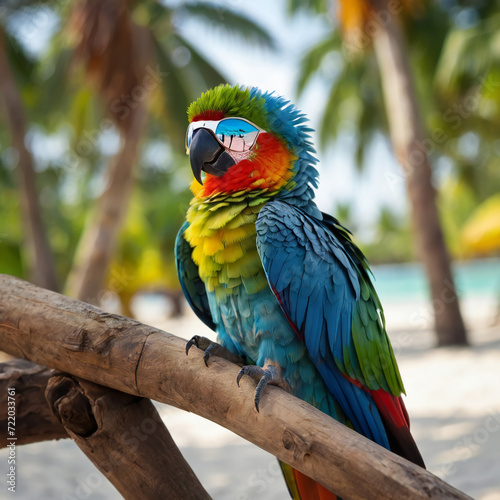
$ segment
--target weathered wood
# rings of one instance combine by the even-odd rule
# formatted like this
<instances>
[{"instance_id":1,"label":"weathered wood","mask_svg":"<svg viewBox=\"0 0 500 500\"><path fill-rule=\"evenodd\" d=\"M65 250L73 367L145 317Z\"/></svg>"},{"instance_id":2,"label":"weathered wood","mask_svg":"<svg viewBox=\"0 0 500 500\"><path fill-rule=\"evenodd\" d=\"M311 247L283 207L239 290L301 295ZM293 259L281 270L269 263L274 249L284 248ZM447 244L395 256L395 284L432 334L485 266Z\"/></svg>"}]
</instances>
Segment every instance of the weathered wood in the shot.
<instances>
[{"instance_id":1,"label":"weathered wood","mask_svg":"<svg viewBox=\"0 0 500 500\"><path fill-rule=\"evenodd\" d=\"M62 423L71 437L86 455L117 489L125 499L133 500L166 498L174 500L194 500L210 498L177 447L150 400L116 391L87 381L66 375L61 374L51 378L47 384L46 396L54 413Z\"/></svg>"},{"instance_id":2,"label":"weathered wood","mask_svg":"<svg viewBox=\"0 0 500 500\"><path fill-rule=\"evenodd\" d=\"M6 447L8 443L7 438L7 407L8 388L15 388L15 414L16 444L19 445L48 440L65 438L69 437L65 429L51 412L44 395L46 386L52 372L47 368L22 359L16 359L0 364L0 448Z\"/></svg>"},{"instance_id":3,"label":"weathered wood","mask_svg":"<svg viewBox=\"0 0 500 500\"><path fill-rule=\"evenodd\" d=\"M0 447L7 447L7 388L15 389L15 415L16 445L71 437L94 464L110 481L126 499L155 499L159 497L174 499L194 499L210 498L177 447L150 400L123 393L79 379L57 373L47 368L22 359L16 359L0 364L0 416L6 418L0 418Z\"/></svg>"},{"instance_id":4,"label":"weathered wood","mask_svg":"<svg viewBox=\"0 0 500 500\"><path fill-rule=\"evenodd\" d=\"M11 276L0 275L0 348L13 355L20 356L111 388L161 401L195 413L222 425L278 457L347 499L463 499L470 498L430 473L373 443L302 401L276 387L267 387L258 414L254 408L253 397L255 383L244 377L239 390L235 382L239 367L221 358L212 359L208 369L203 365L202 352L195 349L186 357L184 340L130 319L105 313L92 306L37 287Z\"/></svg>"}]
</instances>

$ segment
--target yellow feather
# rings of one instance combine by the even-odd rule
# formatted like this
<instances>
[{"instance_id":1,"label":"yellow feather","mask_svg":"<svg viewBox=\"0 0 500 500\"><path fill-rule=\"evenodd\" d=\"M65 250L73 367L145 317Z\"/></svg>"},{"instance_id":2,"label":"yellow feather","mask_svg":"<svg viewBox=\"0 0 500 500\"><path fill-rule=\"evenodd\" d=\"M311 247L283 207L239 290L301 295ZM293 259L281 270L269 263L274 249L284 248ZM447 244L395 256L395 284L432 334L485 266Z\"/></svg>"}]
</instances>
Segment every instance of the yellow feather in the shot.
<instances>
[{"instance_id":1,"label":"yellow feather","mask_svg":"<svg viewBox=\"0 0 500 500\"><path fill-rule=\"evenodd\" d=\"M213 260L209 258L205 258L200 262L199 267L199 273L201 278L215 277L217 273L221 268L221 264L217 263Z\"/></svg>"},{"instance_id":2,"label":"yellow feather","mask_svg":"<svg viewBox=\"0 0 500 500\"><path fill-rule=\"evenodd\" d=\"M253 223L256 221L256 217L254 213L248 214L244 212L243 212L229 222L226 226L227 229L233 229L248 224Z\"/></svg>"},{"instance_id":3,"label":"yellow feather","mask_svg":"<svg viewBox=\"0 0 500 500\"><path fill-rule=\"evenodd\" d=\"M216 212L212 214L206 226L211 229L218 229L224 226L233 219L246 209L247 205L246 203L238 203L220 209Z\"/></svg>"},{"instance_id":4,"label":"yellow feather","mask_svg":"<svg viewBox=\"0 0 500 500\"><path fill-rule=\"evenodd\" d=\"M193 247L192 258L196 265L200 266L202 261L205 259L205 254L204 256L203 250L201 246L198 245Z\"/></svg>"},{"instance_id":5,"label":"yellow feather","mask_svg":"<svg viewBox=\"0 0 500 500\"><path fill-rule=\"evenodd\" d=\"M252 183L252 187L254 188L258 187L266 182L266 180L262 178L261 178L259 179L258 179Z\"/></svg>"},{"instance_id":6,"label":"yellow feather","mask_svg":"<svg viewBox=\"0 0 500 500\"><path fill-rule=\"evenodd\" d=\"M233 263L227 263L225 267L227 268L225 272L227 273L228 277L240 277L246 278L258 273L262 268L262 264L259 256L256 250L245 253L243 258Z\"/></svg>"},{"instance_id":7,"label":"yellow feather","mask_svg":"<svg viewBox=\"0 0 500 500\"><path fill-rule=\"evenodd\" d=\"M224 249L224 245L219 234L216 234L211 237L206 237L202 239L203 250L206 256L211 256Z\"/></svg>"},{"instance_id":8,"label":"yellow feather","mask_svg":"<svg viewBox=\"0 0 500 500\"><path fill-rule=\"evenodd\" d=\"M229 262L234 262L241 258L244 254L241 244L237 243L227 247L215 254L213 257L216 262L221 264Z\"/></svg>"},{"instance_id":9,"label":"yellow feather","mask_svg":"<svg viewBox=\"0 0 500 500\"><path fill-rule=\"evenodd\" d=\"M232 243L238 242L255 235L256 231L255 225L251 224L247 224L249 225L242 226L232 229L227 229L222 232L222 241L227 245L234 244Z\"/></svg>"}]
</instances>

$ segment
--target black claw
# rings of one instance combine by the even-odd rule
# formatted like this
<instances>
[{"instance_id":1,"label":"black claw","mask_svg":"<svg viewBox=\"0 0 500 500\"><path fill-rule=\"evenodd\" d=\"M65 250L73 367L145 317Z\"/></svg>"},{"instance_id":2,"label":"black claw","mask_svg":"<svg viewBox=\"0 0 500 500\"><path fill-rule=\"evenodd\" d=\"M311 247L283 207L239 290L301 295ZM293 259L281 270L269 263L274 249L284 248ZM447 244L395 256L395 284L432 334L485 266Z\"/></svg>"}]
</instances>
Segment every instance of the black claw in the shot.
<instances>
[{"instance_id":1,"label":"black claw","mask_svg":"<svg viewBox=\"0 0 500 500\"><path fill-rule=\"evenodd\" d=\"M243 376L245 373L244 368L246 367L243 367L239 372L237 376L237 382L238 388L240 385L240 381Z\"/></svg>"},{"instance_id":2,"label":"black claw","mask_svg":"<svg viewBox=\"0 0 500 500\"><path fill-rule=\"evenodd\" d=\"M266 370L265 370L256 388L254 401L257 412L259 412L259 405L264 389L267 385L271 379L271 374Z\"/></svg>"},{"instance_id":3,"label":"black claw","mask_svg":"<svg viewBox=\"0 0 500 500\"><path fill-rule=\"evenodd\" d=\"M259 408L260 401L261 397L261 394L258 395L256 391L255 395L254 400L255 407L257 412L260 413Z\"/></svg>"},{"instance_id":4,"label":"black claw","mask_svg":"<svg viewBox=\"0 0 500 500\"><path fill-rule=\"evenodd\" d=\"M199 342L201 337L197 335L195 335L187 342L186 347L186 355L188 355L188 353L191 347L194 345L197 347L199 347Z\"/></svg>"},{"instance_id":5,"label":"black claw","mask_svg":"<svg viewBox=\"0 0 500 500\"><path fill-rule=\"evenodd\" d=\"M207 350L205 350L203 357L204 362L206 366L207 368L208 366L208 360L211 356L210 351L208 348Z\"/></svg>"},{"instance_id":6,"label":"black claw","mask_svg":"<svg viewBox=\"0 0 500 500\"><path fill-rule=\"evenodd\" d=\"M257 412L259 412L259 404L265 388L270 383L277 383L281 381L281 377L277 369L273 366L269 366L264 370L263 368L253 365L247 365L240 370L237 376L237 382L238 386L241 379L244 375L250 376L256 380L259 380L255 392L254 401Z\"/></svg>"},{"instance_id":7,"label":"black claw","mask_svg":"<svg viewBox=\"0 0 500 500\"><path fill-rule=\"evenodd\" d=\"M194 336L187 342L186 347L186 354L187 356L190 349L193 345L197 345L198 340L198 336Z\"/></svg>"}]
</instances>

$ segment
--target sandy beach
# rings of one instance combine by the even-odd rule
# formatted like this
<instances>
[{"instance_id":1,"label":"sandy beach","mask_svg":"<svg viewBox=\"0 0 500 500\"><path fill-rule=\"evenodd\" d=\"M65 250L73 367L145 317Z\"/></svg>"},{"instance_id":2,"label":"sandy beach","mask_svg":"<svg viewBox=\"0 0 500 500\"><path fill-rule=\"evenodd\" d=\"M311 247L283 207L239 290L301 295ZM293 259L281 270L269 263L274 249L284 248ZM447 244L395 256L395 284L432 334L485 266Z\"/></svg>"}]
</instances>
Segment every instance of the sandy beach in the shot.
<instances>
[{"instance_id":1,"label":"sandy beach","mask_svg":"<svg viewBox=\"0 0 500 500\"><path fill-rule=\"evenodd\" d=\"M463 301L464 315L470 332L471 348L433 348L434 339L429 329L408 328L409 320L416 311L421 315L427 309L425 303L411 302L385 305L388 328L408 395L405 401L412 421L412 431L430 471L478 500L500 500L500 326L492 326L496 305L493 300L475 298ZM165 405L158 405L159 410L174 438L201 481L213 498L222 500L287 499L288 495L275 458L216 424ZM72 442L67 440L18 447L18 480L16 498L29 500L117 499L121 497ZM165 321L158 318L138 318L182 337L209 333L191 313L180 320ZM7 450L0 450L0 471L4 479L7 471ZM0 488L0 498L7 498L11 495L4 480Z\"/></svg>"}]
</instances>

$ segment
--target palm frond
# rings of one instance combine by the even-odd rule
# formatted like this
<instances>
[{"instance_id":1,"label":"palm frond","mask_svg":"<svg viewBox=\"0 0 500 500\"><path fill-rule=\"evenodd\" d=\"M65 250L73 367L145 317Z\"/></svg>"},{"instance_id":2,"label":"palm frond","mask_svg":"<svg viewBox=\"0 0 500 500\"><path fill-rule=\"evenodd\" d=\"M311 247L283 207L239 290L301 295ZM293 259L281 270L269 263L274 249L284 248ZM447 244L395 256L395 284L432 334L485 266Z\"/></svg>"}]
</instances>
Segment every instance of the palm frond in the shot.
<instances>
[{"instance_id":1,"label":"palm frond","mask_svg":"<svg viewBox=\"0 0 500 500\"><path fill-rule=\"evenodd\" d=\"M339 49L341 41L340 34L336 31L332 31L330 35L311 48L302 58L300 62L299 77L296 91L298 96L300 96L312 77L317 73L326 55L327 55L333 51Z\"/></svg>"},{"instance_id":2,"label":"palm frond","mask_svg":"<svg viewBox=\"0 0 500 500\"><path fill-rule=\"evenodd\" d=\"M166 76L161 80L162 90L162 96L164 104L164 113L161 113L162 122L167 132L171 144L179 150L183 149L185 128L187 125L186 110L192 99L193 93L191 89L190 82L184 78L182 70L173 64L170 53L154 38L153 39L157 62L162 73L166 73Z\"/></svg>"},{"instance_id":3,"label":"palm frond","mask_svg":"<svg viewBox=\"0 0 500 500\"><path fill-rule=\"evenodd\" d=\"M251 19L232 10L206 2L194 2L182 4L177 11L179 15L185 15L192 19L197 19L208 25L210 25L230 35L238 37L247 42L263 46L271 49L275 48L275 40L268 31Z\"/></svg>"},{"instance_id":4,"label":"palm frond","mask_svg":"<svg viewBox=\"0 0 500 500\"><path fill-rule=\"evenodd\" d=\"M185 47L189 50L191 57L191 67L196 70L204 81L204 89L214 87L222 83L227 82L227 78L200 53L186 38L180 35L175 35L174 38L179 44Z\"/></svg>"}]
</instances>

